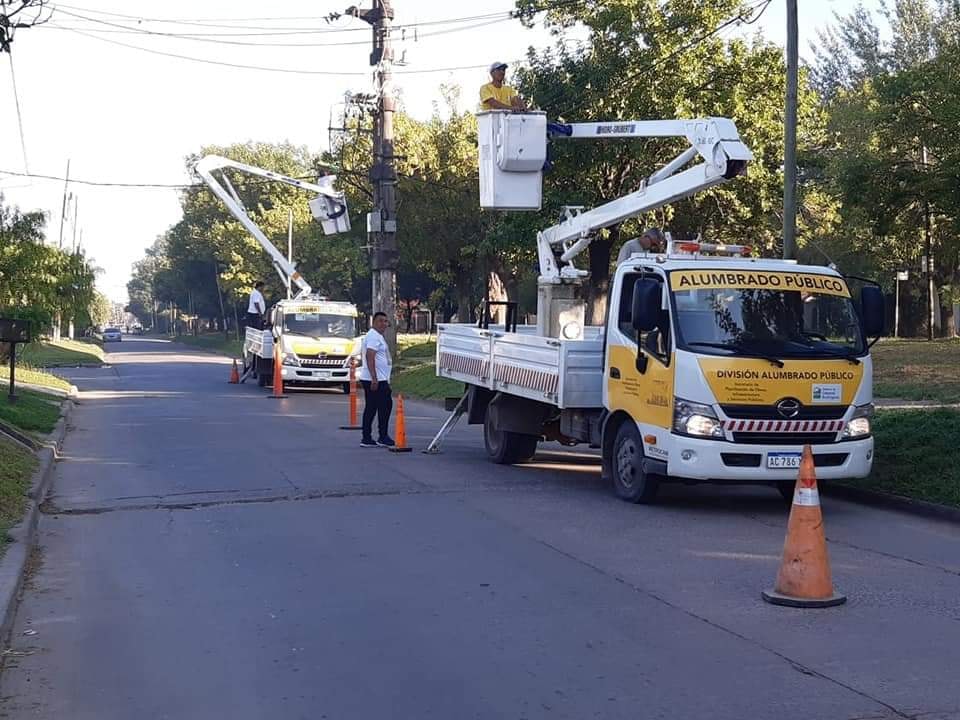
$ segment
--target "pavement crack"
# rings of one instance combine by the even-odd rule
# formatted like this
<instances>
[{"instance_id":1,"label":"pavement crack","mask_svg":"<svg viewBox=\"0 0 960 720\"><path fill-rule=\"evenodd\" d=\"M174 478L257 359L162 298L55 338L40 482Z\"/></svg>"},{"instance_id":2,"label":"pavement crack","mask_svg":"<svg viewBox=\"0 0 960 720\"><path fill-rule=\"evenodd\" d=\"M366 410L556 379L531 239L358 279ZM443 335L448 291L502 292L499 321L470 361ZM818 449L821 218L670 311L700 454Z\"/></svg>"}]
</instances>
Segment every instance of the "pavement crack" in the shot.
<instances>
[{"instance_id":1,"label":"pavement crack","mask_svg":"<svg viewBox=\"0 0 960 720\"><path fill-rule=\"evenodd\" d=\"M643 595L671 609L771 654L787 663L793 670L835 685L859 696L884 708L896 717L906 720L915 720L915 716L904 712L890 704L842 681L812 668L782 652L763 643L673 602L643 587L616 573L611 572L587 560L581 558L543 539L530 534L522 528L516 528L532 540L569 559L607 578L627 586L636 593ZM477 512L493 520L498 520L479 508L475 508Z\"/></svg>"},{"instance_id":2,"label":"pavement crack","mask_svg":"<svg viewBox=\"0 0 960 720\"><path fill-rule=\"evenodd\" d=\"M256 497L245 497L230 499L219 499L199 500L188 502L165 502L163 497L158 498L158 502L120 505L109 505L78 507L59 507L49 500L39 507L42 514L49 515L71 516L98 515L116 512L160 510L190 510L244 505L267 504L282 502L300 502L337 499L423 495L440 495L461 493L461 490L401 490L380 490L321 491L302 493L288 493Z\"/></svg>"},{"instance_id":3,"label":"pavement crack","mask_svg":"<svg viewBox=\"0 0 960 720\"><path fill-rule=\"evenodd\" d=\"M825 535L825 539L831 544L848 548L898 561L932 570L936 570L952 576L960 576L960 570L932 563L925 562L911 558L880 550L859 545L848 541L842 540ZM755 521L768 527L779 528L784 526L767 521L756 515L749 513L741 513L741 516Z\"/></svg>"}]
</instances>

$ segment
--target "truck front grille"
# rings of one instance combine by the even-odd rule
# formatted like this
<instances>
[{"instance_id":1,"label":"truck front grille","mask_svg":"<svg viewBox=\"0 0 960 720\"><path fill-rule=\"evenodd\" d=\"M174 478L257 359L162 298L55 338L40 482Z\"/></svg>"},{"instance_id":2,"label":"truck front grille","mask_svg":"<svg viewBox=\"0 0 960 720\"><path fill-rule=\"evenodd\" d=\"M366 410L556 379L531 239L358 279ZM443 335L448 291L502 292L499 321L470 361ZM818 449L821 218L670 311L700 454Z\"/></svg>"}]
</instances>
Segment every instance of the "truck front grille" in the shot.
<instances>
[{"instance_id":1,"label":"truck front grille","mask_svg":"<svg viewBox=\"0 0 960 720\"><path fill-rule=\"evenodd\" d=\"M833 420L842 418L849 406L843 405L811 406L801 405L797 415L785 419L774 405L720 405L721 409L728 417L749 420Z\"/></svg>"},{"instance_id":2,"label":"truck front grille","mask_svg":"<svg viewBox=\"0 0 960 720\"><path fill-rule=\"evenodd\" d=\"M772 445L776 446L814 444L831 444L836 442L837 434L833 432L803 432L797 433L769 432L733 432L733 441L737 443L757 445Z\"/></svg>"},{"instance_id":3,"label":"truck front grille","mask_svg":"<svg viewBox=\"0 0 960 720\"><path fill-rule=\"evenodd\" d=\"M340 368L344 366L348 358L346 355L327 355L323 356L317 355L298 355L301 365L305 367Z\"/></svg>"}]
</instances>

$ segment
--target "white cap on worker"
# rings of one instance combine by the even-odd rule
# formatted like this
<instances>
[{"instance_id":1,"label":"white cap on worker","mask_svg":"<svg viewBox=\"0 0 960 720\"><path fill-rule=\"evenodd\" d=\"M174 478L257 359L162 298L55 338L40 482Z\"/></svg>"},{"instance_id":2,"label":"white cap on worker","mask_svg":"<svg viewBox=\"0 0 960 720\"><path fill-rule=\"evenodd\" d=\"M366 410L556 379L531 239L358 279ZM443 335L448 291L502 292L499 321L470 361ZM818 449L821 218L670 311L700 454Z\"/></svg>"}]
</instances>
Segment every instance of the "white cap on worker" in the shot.
<instances>
[{"instance_id":1,"label":"white cap on worker","mask_svg":"<svg viewBox=\"0 0 960 720\"><path fill-rule=\"evenodd\" d=\"M490 73L500 68L507 68L509 64L499 61L498 61L491 64L489 70Z\"/></svg>"}]
</instances>

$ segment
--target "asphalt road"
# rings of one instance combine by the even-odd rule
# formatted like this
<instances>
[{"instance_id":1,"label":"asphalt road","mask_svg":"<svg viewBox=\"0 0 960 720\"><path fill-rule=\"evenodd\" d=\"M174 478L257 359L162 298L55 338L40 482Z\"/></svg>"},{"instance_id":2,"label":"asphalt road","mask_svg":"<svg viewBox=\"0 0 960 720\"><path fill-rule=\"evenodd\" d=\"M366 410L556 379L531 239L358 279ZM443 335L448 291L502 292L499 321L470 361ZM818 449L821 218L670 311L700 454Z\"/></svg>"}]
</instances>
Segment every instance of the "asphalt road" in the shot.
<instances>
[{"instance_id":1,"label":"asphalt road","mask_svg":"<svg viewBox=\"0 0 960 720\"><path fill-rule=\"evenodd\" d=\"M41 523L35 571L25 593L0 682L2 718L199 718L421 719L648 718L960 718L960 527L829 499L824 508L836 586L850 597L846 607L800 611L763 604L759 596L776 575L787 510L773 488L670 487L659 506L632 506L617 500L601 482L595 456L548 445L524 468L488 464L477 427L458 427L440 457L361 449L358 434L336 429L347 418L344 395L306 391L275 402L253 385L229 386L227 360L158 341L130 338L110 348L110 368L74 371L82 395ZM416 448L424 447L444 417L439 407L408 403L408 437Z\"/></svg>"}]
</instances>

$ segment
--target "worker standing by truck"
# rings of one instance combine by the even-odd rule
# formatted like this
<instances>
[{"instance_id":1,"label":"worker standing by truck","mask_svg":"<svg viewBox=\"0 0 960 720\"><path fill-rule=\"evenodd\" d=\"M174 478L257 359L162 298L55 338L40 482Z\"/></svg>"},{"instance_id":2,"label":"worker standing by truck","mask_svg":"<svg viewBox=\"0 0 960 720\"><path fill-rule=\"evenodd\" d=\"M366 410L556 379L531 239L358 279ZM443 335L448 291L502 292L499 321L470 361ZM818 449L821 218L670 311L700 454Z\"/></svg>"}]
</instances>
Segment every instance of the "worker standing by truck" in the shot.
<instances>
[{"instance_id":1,"label":"worker standing by truck","mask_svg":"<svg viewBox=\"0 0 960 720\"><path fill-rule=\"evenodd\" d=\"M372 323L373 327L368 331L363 341L363 364L360 375L360 381L364 391L365 404L362 419L362 432L361 447L392 447L396 444L389 436L389 420L392 409L392 394L390 384L392 365L389 346L385 340L384 333L389 324L385 313L379 311L374 314ZM377 416L379 437L375 443L372 434L373 416Z\"/></svg>"}]
</instances>

